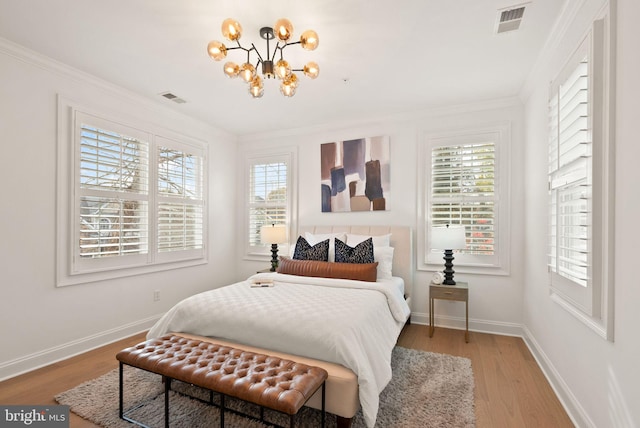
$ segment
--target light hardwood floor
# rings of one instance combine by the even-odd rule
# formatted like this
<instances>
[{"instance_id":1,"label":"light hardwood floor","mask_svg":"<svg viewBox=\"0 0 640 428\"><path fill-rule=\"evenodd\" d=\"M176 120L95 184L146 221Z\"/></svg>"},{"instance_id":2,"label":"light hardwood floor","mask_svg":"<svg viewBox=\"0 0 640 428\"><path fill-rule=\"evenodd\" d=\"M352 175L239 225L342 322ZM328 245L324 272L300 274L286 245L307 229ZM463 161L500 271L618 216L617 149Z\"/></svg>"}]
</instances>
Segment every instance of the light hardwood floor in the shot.
<instances>
[{"instance_id":1,"label":"light hardwood floor","mask_svg":"<svg viewBox=\"0 0 640 428\"><path fill-rule=\"evenodd\" d=\"M475 408L478 428L552 427L556 428L573 427L573 425L522 339L520 338L470 332L470 343L464 343L464 331L437 328L433 337L428 338L428 327L420 325L408 325L403 331L398 342L398 346L471 358L475 382ZM8 380L0 383L0 404L23 404L40 405L55 404L54 395L71 388L82 382L99 376L118 366L114 355L120 350L144 340L144 334L140 334ZM96 427L93 424L72 414L70 428Z\"/></svg>"}]
</instances>

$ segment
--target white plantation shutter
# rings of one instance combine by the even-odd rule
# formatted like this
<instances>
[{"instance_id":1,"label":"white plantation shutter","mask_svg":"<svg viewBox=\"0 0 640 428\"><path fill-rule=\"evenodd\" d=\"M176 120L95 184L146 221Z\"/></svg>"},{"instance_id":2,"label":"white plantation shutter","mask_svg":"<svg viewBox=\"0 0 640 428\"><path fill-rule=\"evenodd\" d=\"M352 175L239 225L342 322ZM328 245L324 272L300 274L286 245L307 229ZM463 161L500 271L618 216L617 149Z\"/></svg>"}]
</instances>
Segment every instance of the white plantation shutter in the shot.
<instances>
[{"instance_id":1,"label":"white plantation shutter","mask_svg":"<svg viewBox=\"0 0 640 428\"><path fill-rule=\"evenodd\" d=\"M248 247L257 247L262 246L260 239L260 230L263 225L276 224L286 224L288 219L288 208L290 204L289 189L289 158L260 158L251 160L249 165L248 190Z\"/></svg>"},{"instance_id":2,"label":"white plantation shutter","mask_svg":"<svg viewBox=\"0 0 640 428\"><path fill-rule=\"evenodd\" d=\"M496 151L494 142L483 142L473 144L437 147L432 150L431 175L431 202L430 206L432 225L460 224L465 226L467 247L458 251L462 254L493 255L495 251L495 208L497 196L495 186Z\"/></svg>"},{"instance_id":3,"label":"white plantation shutter","mask_svg":"<svg viewBox=\"0 0 640 428\"><path fill-rule=\"evenodd\" d=\"M418 225L420 244L417 249L418 257L418 270L439 271L443 269L443 251L431 248L431 227L449 224L465 226L466 248L454 250L456 272L461 273L504 275L509 274L510 252L510 202L510 122L502 122L475 128L456 130L425 136L424 142L418 148L423 175L419 183L419 203L422 208Z\"/></svg>"},{"instance_id":4,"label":"white plantation shutter","mask_svg":"<svg viewBox=\"0 0 640 428\"><path fill-rule=\"evenodd\" d=\"M589 117L589 95L588 60L585 55L579 61L569 76L552 89L549 105L550 128L549 149L549 269L552 274L559 275L585 288L589 280L592 197L591 166L592 146Z\"/></svg>"},{"instance_id":5,"label":"white plantation shutter","mask_svg":"<svg viewBox=\"0 0 640 428\"><path fill-rule=\"evenodd\" d=\"M128 200L116 198L105 198L82 196L80 200L80 216L81 222L80 229L79 254L81 258L97 258L111 256L133 254L144 254L148 252L147 243L148 228L147 219L147 203L139 200Z\"/></svg>"},{"instance_id":6,"label":"white plantation shutter","mask_svg":"<svg viewBox=\"0 0 640 428\"><path fill-rule=\"evenodd\" d=\"M194 263L205 258L205 193L206 178L205 145L194 140L176 141L74 109L73 114L74 177L70 193L73 197L73 221L69 241L73 256L68 265L68 275L79 279L65 279L65 283L80 283L83 275L102 279L127 275L122 270L134 272L133 268L147 268L173 262Z\"/></svg>"},{"instance_id":7,"label":"white plantation shutter","mask_svg":"<svg viewBox=\"0 0 640 428\"><path fill-rule=\"evenodd\" d=\"M158 192L157 225L157 244L159 252L172 252L194 250L201 250L203 246L204 221L203 216L203 157L186 151L160 146L158 150L157 168Z\"/></svg>"},{"instance_id":8,"label":"white plantation shutter","mask_svg":"<svg viewBox=\"0 0 640 428\"><path fill-rule=\"evenodd\" d=\"M170 203L158 203L158 251L162 252L171 251L201 249L203 246L203 213L202 206L192 204Z\"/></svg>"},{"instance_id":9,"label":"white plantation shutter","mask_svg":"<svg viewBox=\"0 0 640 428\"><path fill-rule=\"evenodd\" d=\"M611 96L613 92L611 77L616 74L611 68L611 28L608 16L594 21L591 29L550 86L549 100L548 179L548 263L550 296L554 301L603 338L613 340L614 218L614 183L615 159L613 151L614 137L614 121Z\"/></svg>"},{"instance_id":10,"label":"white plantation shutter","mask_svg":"<svg viewBox=\"0 0 640 428\"><path fill-rule=\"evenodd\" d=\"M85 259L92 259L135 254L146 254L148 249L148 172L149 142L93 125L100 122L87 116L79 118L79 186L78 190L79 220L78 246L76 250L79 257Z\"/></svg>"}]
</instances>

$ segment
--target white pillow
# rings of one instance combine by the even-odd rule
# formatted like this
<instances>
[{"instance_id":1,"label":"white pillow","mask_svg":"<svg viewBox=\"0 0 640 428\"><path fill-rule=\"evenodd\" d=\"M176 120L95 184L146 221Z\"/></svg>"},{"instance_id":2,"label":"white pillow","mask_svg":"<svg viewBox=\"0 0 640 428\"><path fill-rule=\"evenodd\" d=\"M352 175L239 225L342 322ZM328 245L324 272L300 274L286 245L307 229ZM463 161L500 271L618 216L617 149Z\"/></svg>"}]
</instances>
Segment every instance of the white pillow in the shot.
<instances>
[{"instance_id":1,"label":"white pillow","mask_svg":"<svg viewBox=\"0 0 640 428\"><path fill-rule=\"evenodd\" d=\"M330 238L329 247L328 262L335 262L335 238L337 238L344 242L345 242L345 233L315 234L307 232L305 234L305 238L311 246Z\"/></svg>"},{"instance_id":2,"label":"white pillow","mask_svg":"<svg viewBox=\"0 0 640 428\"><path fill-rule=\"evenodd\" d=\"M374 261L378 262L377 275L379 279L390 279L392 276L392 268L394 248L390 246L390 240L391 234L380 235L376 236L365 235L347 234L347 245L353 247L371 237L374 245Z\"/></svg>"},{"instance_id":3,"label":"white pillow","mask_svg":"<svg viewBox=\"0 0 640 428\"><path fill-rule=\"evenodd\" d=\"M389 246L383 247L378 247L374 246L374 262L378 262L377 271L377 279L392 279L392 268L394 248Z\"/></svg>"},{"instance_id":4,"label":"white pillow","mask_svg":"<svg viewBox=\"0 0 640 428\"><path fill-rule=\"evenodd\" d=\"M347 234L347 240L346 244L350 246L350 247L354 247L358 244L362 242L370 237L372 237L374 247L390 247L390 240L391 234L382 235L376 236L367 235L363 235Z\"/></svg>"}]
</instances>

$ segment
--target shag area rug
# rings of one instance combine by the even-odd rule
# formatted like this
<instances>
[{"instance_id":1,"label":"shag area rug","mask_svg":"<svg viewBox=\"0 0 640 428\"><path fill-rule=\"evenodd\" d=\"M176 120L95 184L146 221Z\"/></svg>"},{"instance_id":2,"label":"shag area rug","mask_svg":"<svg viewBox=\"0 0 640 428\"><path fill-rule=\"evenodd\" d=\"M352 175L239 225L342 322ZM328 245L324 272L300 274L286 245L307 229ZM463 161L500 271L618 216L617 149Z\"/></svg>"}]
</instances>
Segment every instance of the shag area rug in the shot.
<instances>
[{"instance_id":1,"label":"shag area rug","mask_svg":"<svg viewBox=\"0 0 640 428\"><path fill-rule=\"evenodd\" d=\"M392 357L393 378L380 395L380 405L376 423L378 428L403 427L475 427L474 398L474 383L470 360L466 358L395 347ZM118 368L100 377L82 384L55 397L59 404L70 406L71 411L103 427L129 428L133 425L119 418ZM131 418L152 427L164 427L164 389L160 376L125 365L124 373L125 409L137 408L127 414ZM182 393L170 392L170 426L189 428L219 426L219 409L184 395L185 393L205 400L209 399L209 392L174 380L171 389ZM313 427L320 425L320 412L304 406L297 416L296 426ZM225 427L265 427L262 423L225 411ZM225 405L257 416L260 412L256 406L228 398ZM276 412L265 411L265 419L281 425L288 425L288 417ZM359 411L353 419L353 428L362 428L366 426L362 415ZM335 426L335 417L327 413L327 426Z\"/></svg>"}]
</instances>

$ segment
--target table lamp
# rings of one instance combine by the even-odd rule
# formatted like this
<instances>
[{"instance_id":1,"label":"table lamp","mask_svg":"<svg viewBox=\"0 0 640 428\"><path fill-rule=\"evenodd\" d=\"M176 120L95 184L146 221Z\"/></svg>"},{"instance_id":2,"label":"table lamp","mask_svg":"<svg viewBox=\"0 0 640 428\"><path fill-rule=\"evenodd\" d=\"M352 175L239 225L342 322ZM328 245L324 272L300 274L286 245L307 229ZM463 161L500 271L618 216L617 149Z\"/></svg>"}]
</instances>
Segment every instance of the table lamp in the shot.
<instances>
[{"instance_id":1,"label":"table lamp","mask_svg":"<svg viewBox=\"0 0 640 428\"><path fill-rule=\"evenodd\" d=\"M453 249L464 249L466 245L465 227L461 225L451 225L447 224L446 226L433 226L431 229L431 248L444 250L445 270L443 271L445 278L443 282L444 285L455 285L456 283L453 279L454 274L453 265L454 258L453 253Z\"/></svg>"},{"instance_id":2,"label":"table lamp","mask_svg":"<svg viewBox=\"0 0 640 428\"><path fill-rule=\"evenodd\" d=\"M270 271L275 272L278 265L278 244L287 242L287 232L286 225L282 224L274 224L270 225L261 226L261 242L267 244L271 244L271 251L272 255Z\"/></svg>"}]
</instances>

